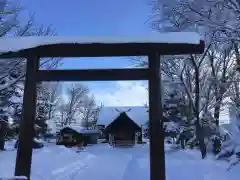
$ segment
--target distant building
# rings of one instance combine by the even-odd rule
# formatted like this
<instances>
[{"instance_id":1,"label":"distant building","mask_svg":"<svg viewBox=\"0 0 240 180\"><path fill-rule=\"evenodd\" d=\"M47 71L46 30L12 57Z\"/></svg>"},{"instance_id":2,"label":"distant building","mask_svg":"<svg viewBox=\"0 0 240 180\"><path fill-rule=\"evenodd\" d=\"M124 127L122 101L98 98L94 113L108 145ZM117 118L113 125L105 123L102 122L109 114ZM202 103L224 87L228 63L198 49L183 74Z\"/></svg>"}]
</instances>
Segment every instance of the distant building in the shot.
<instances>
[{"instance_id":1,"label":"distant building","mask_svg":"<svg viewBox=\"0 0 240 180\"><path fill-rule=\"evenodd\" d=\"M147 108L143 106L131 106L127 107L126 106L122 107L104 107L100 110L99 117L97 121L97 126L101 127L105 126L104 134L109 143L110 144L114 146L119 145L133 145L136 143L142 143L142 127L145 126L148 121L148 115Z\"/></svg>"},{"instance_id":2,"label":"distant building","mask_svg":"<svg viewBox=\"0 0 240 180\"><path fill-rule=\"evenodd\" d=\"M91 129L91 130L80 127L69 126L65 126L67 127L62 128L58 134L57 137L57 145L64 145L69 147L76 146L87 146L87 144L97 144L98 142L98 138L100 134L99 130L95 129Z\"/></svg>"},{"instance_id":3,"label":"distant building","mask_svg":"<svg viewBox=\"0 0 240 180\"><path fill-rule=\"evenodd\" d=\"M138 143L142 143L142 130L140 126L138 125L130 118L129 117L126 112L121 112L118 117L111 122L106 128L104 131L104 135L105 134L110 145L116 146L127 145L133 146L134 144Z\"/></svg>"}]
</instances>

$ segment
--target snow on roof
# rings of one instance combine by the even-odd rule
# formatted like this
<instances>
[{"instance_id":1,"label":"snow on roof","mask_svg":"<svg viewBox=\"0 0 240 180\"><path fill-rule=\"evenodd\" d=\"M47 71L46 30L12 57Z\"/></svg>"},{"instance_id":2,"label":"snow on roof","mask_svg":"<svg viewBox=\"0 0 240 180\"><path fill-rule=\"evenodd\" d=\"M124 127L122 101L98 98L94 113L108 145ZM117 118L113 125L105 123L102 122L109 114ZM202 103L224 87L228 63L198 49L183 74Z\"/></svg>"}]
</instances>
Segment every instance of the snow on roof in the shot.
<instances>
[{"instance_id":1,"label":"snow on roof","mask_svg":"<svg viewBox=\"0 0 240 180\"><path fill-rule=\"evenodd\" d=\"M141 125L143 125L147 122L149 118L148 116L147 109L143 106L132 106L127 107L126 106L122 107L103 107L100 112L99 115L98 122L97 120L97 125L103 125L107 126L108 125L120 115L120 113L121 112L126 112L127 115L138 125L141 127ZM131 110L128 112L127 112L130 108ZM120 112L117 111L117 110L116 110L117 108Z\"/></svg>"},{"instance_id":2,"label":"snow on roof","mask_svg":"<svg viewBox=\"0 0 240 180\"><path fill-rule=\"evenodd\" d=\"M64 127L61 129L68 128L73 129L75 131L82 134L97 134L101 132L97 129L88 129L78 126L69 125Z\"/></svg>"},{"instance_id":3,"label":"snow on roof","mask_svg":"<svg viewBox=\"0 0 240 180\"><path fill-rule=\"evenodd\" d=\"M76 37L72 36L68 37L54 36L37 36L15 37L4 37L0 38L0 53L15 52L22 50L39 47L39 46L59 44L92 44L99 43L103 44L124 43L163 43L178 44L182 43L191 44L200 44L201 39L200 35L194 32L170 32L166 33L152 33L148 36L130 37Z\"/></svg>"},{"instance_id":4,"label":"snow on roof","mask_svg":"<svg viewBox=\"0 0 240 180\"><path fill-rule=\"evenodd\" d=\"M8 123L8 121L6 120L0 119L0 122L4 122Z\"/></svg>"}]
</instances>

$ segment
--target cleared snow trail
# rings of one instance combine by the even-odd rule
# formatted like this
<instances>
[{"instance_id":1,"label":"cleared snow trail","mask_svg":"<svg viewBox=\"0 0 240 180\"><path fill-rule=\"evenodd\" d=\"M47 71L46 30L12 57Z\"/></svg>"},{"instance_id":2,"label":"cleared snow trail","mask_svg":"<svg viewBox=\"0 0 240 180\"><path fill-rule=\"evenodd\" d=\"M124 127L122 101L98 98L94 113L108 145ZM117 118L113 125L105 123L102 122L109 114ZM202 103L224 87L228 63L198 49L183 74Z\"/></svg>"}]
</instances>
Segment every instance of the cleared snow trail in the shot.
<instances>
[{"instance_id":1,"label":"cleared snow trail","mask_svg":"<svg viewBox=\"0 0 240 180\"><path fill-rule=\"evenodd\" d=\"M64 166L64 167L57 169L53 171L52 172L52 177L49 179L60 180L70 180L74 179L76 175L80 172L85 170L88 166L87 164L89 160L94 159L92 158L96 157L90 154L83 160L79 160L75 162Z\"/></svg>"},{"instance_id":2,"label":"cleared snow trail","mask_svg":"<svg viewBox=\"0 0 240 180\"><path fill-rule=\"evenodd\" d=\"M132 157L132 156L129 152L129 148L125 149L121 148L113 148L106 145L98 145L98 148L92 147L87 148L87 151L92 154L96 156L96 158L88 163L88 168L84 171L80 172L76 175L74 180L80 179L99 180L108 180L112 179L117 180L122 180L126 169L127 164L131 161Z\"/></svg>"},{"instance_id":3,"label":"cleared snow trail","mask_svg":"<svg viewBox=\"0 0 240 180\"><path fill-rule=\"evenodd\" d=\"M134 149L130 150L132 151L132 157L131 161L127 164L124 175L123 176L123 180L130 180L134 179L141 180L148 180L150 176L149 173L149 159L148 154L144 152L144 147L138 147L138 151L137 151ZM147 165L145 166L141 165L143 164Z\"/></svg>"}]
</instances>

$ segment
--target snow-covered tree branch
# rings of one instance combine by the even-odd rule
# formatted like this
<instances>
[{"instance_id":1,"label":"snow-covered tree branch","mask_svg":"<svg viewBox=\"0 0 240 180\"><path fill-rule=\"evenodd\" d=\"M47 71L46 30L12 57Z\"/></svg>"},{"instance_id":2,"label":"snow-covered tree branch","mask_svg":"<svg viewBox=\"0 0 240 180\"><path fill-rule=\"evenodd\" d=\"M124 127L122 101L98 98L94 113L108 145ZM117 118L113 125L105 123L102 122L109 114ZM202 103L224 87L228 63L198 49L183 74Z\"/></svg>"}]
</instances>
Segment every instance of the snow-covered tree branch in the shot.
<instances>
[{"instance_id":1,"label":"snow-covered tree branch","mask_svg":"<svg viewBox=\"0 0 240 180\"><path fill-rule=\"evenodd\" d=\"M66 112L66 119L65 119L63 124L66 125L73 123L76 119L75 118L76 115L80 113L84 104L85 98L89 91L88 88L83 85L79 84L73 84L67 91L67 95L69 99L67 103L64 108Z\"/></svg>"},{"instance_id":2,"label":"snow-covered tree branch","mask_svg":"<svg viewBox=\"0 0 240 180\"><path fill-rule=\"evenodd\" d=\"M83 103L83 107L81 109L81 122L83 127L89 128L94 126L95 125L98 118L99 113L103 105L99 106L96 104L94 96L88 97L87 95Z\"/></svg>"}]
</instances>

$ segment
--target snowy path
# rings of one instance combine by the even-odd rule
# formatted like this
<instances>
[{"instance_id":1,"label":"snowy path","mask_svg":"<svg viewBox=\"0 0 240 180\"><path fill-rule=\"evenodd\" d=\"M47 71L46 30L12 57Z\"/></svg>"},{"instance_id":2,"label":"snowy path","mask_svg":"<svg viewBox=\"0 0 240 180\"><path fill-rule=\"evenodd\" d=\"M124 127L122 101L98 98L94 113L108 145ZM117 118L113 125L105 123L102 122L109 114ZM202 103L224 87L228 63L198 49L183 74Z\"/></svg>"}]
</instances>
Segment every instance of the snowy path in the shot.
<instances>
[{"instance_id":1,"label":"snowy path","mask_svg":"<svg viewBox=\"0 0 240 180\"><path fill-rule=\"evenodd\" d=\"M51 144L40 150L34 150L33 156L32 173L32 180L76 180L80 179L99 180L135 180L133 179L142 180L149 180L149 150L148 145L138 145L133 148L114 148L110 147L106 144L101 144L87 147L87 149L77 154L74 149L70 149L60 146L56 146ZM231 171L227 171L228 165L226 162L219 161L215 161L213 157L209 156L206 160L202 160L198 150L180 150L175 152L166 150L166 162L167 180L181 180L185 179L198 180L215 180L213 179L221 180L238 180L240 175L239 169L240 165L234 167ZM12 175L14 170L16 154L16 151L8 151L4 152L0 152L0 177L8 177Z\"/></svg>"},{"instance_id":2,"label":"snowy path","mask_svg":"<svg viewBox=\"0 0 240 180\"><path fill-rule=\"evenodd\" d=\"M79 173L77 177L80 179L101 180L108 180L112 179L121 180L130 180L134 179L143 180L149 179L148 173L149 175L148 169L144 168L142 172L139 162L140 159L149 159L148 157L147 148L144 146L139 146L136 148L117 148L107 147L104 145L100 147L99 151L96 152L92 151L97 157L94 161L90 162L87 170L83 172ZM94 168L94 172L93 174L93 170Z\"/></svg>"},{"instance_id":3,"label":"snowy path","mask_svg":"<svg viewBox=\"0 0 240 180\"><path fill-rule=\"evenodd\" d=\"M140 180L144 180L149 179L149 170L148 166L149 164L148 160L149 160L148 154L142 155L144 154L140 151L141 152L136 152L132 154L132 156L131 160L128 164L125 171L123 178L123 180L136 179ZM141 166L142 162L147 166ZM143 161L146 160L145 162Z\"/></svg>"}]
</instances>

